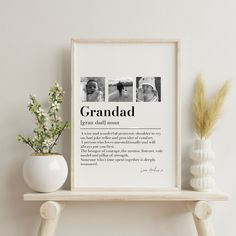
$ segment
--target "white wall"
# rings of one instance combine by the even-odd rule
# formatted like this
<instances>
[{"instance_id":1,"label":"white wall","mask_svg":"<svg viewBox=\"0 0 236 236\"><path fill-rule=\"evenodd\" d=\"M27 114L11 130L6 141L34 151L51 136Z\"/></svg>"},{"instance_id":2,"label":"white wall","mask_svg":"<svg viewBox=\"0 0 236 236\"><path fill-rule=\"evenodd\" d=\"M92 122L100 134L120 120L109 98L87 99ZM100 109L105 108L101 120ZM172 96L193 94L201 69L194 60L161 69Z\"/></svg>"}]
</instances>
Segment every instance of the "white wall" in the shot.
<instances>
[{"instance_id":1,"label":"white wall","mask_svg":"<svg viewBox=\"0 0 236 236\"><path fill-rule=\"evenodd\" d=\"M25 146L17 143L16 138L18 133L30 134L34 123L33 119L27 110L28 96L31 92L46 102L48 89L52 85L54 80L59 80L66 90L66 101L63 109L65 118L70 120L70 38L74 37L91 38L179 38L182 42L181 64L182 72L182 145L183 187L188 188L188 183L190 176L188 171L190 163L188 159L188 152L191 142L194 138L191 113L191 101L196 74L201 72L205 75L207 88L211 95L225 80L236 76L236 2L232 0L201 0L197 1L189 0L142 0L138 1L130 0L89 0L85 1L79 0L36 1L28 0L15 1L11 0L6 1L0 0L0 85L1 93L0 106L1 110L0 135L1 150L0 165L0 181L1 185L0 198L0 235L13 236L25 236L36 235L36 228L39 222L39 203L23 202L22 197L23 193L29 191L23 181L21 168L25 158L32 152ZM130 235L141 236L148 235L183 236L196 235L196 231L192 223L192 219L182 203L88 203L69 203L62 216L57 235L104 236L126 236ZM222 117L212 138L213 147L217 155L215 163L217 169L216 178L218 187L232 195L228 203L220 202L215 203L213 221L217 235L223 235L232 236L236 235L235 221L236 201L235 149L236 113L236 90L234 82L224 108ZM70 158L70 132L66 131L59 147L69 162ZM68 181L65 186L70 186Z\"/></svg>"}]
</instances>

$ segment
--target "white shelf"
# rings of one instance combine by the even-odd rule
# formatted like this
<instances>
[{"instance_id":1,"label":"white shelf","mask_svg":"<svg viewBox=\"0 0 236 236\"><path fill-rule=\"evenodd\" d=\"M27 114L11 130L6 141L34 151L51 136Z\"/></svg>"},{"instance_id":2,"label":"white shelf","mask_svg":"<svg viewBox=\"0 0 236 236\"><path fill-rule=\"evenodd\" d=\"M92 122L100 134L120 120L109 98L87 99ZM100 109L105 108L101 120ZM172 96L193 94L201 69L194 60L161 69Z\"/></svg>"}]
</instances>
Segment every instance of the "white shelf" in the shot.
<instances>
[{"instance_id":1,"label":"white shelf","mask_svg":"<svg viewBox=\"0 0 236 236\"><path fill-rule=\"evenodd\" d=\"M68 190L64 190L51 193L28 193L24 194L24 200L27 201L227 201L229 197L226 193L218 192L199 192L187 190L168 192L108 192L87 192L89 191L83 192L75 192Z\"/></svg>"},{"instance_id":2,"label":"white shelf","mask_svg":"<svg viewBox=\"0 0 236 236\"><path fill-rule=\"evenodd\" d=\"M186 203L188 210L192 213L198 234L198 236L210 236L215 235L213 228L209 220L209 218L212 213L212 208L209 201L224 201L228 200L228 195L219 191L209 192L199 192L187 190L167 192L159 192L155 191L143 192L131 191L133 192L107 191L100 192L76 191L63 190L51 193L28 193L24 194L24 201L44 201L40 207L41 223L39 228L38 235L43 236L54 236L58 221L62 211L68 201L131 201L181 201Z\"/></svg>"}]
</instances>

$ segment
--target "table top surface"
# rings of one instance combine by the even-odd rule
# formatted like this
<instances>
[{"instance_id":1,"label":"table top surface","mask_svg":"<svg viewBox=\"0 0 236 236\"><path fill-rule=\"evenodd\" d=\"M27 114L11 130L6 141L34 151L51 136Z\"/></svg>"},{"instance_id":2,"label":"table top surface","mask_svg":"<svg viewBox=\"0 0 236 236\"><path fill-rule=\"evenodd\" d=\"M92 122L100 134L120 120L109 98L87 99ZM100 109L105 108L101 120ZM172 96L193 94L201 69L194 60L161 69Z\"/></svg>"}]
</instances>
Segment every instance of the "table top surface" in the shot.
<instances>
[{"instance_id":1,"label":"table top surface","mask_svg":"<svg viewBox=\"0 0 236 236\"><path fill-rule=\"evenodd\" d=\"M173 191L169 192L165 191L148 191L143 192L131 191L127 192L113 191L112 192L108 191L99 192L91 191L79 191L62 190L50 193L39 193L35 192L27 193L23 196L25 201L86 201L198 201L202 200L209 201L228 201L229 195L220 191L203 192L191 191L192 190Z\"/></svg>"}]
</instances>

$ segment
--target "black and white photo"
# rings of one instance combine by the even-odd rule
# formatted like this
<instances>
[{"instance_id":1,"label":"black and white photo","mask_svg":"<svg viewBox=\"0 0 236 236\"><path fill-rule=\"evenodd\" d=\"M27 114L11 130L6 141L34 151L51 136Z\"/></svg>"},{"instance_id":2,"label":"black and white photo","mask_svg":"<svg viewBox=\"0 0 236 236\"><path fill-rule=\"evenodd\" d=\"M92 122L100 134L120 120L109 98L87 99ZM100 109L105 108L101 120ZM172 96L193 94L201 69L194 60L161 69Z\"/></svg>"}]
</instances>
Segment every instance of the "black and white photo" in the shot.
<instances>
[{"instance_id":1,"label":"black and white photo","mask_svg":"<svg viewBox=\"0 0 236 236\"><path fill-rule=\"evenodd\" d=\"M131 77L120 77L116 78L108 78L108 98L109 102L132 102L133 100L133 82Z\"/></svg>"},{"instance_id":2,"label":"black and white photo","mask_svg":"<svg viewBox=\"0 0 236 236\"><path fill-rule=\"evenodd\" d=\"M86 102L103 102L105 99L105 78L103 77L81 77L81 82L80 80L81 86L81 101Z\"/></svg>"},{"instance_id":3,"label":"black and white photo","mask_svg":"<svg viewBox=\"0 0 236 236\"><path fill-rule=\"evenodd\" d=\"M161 78L159 77L149 77L146 76L142 77L136 77L136 101L139 102L161 102Z\"/></svg>"}]
</instances>

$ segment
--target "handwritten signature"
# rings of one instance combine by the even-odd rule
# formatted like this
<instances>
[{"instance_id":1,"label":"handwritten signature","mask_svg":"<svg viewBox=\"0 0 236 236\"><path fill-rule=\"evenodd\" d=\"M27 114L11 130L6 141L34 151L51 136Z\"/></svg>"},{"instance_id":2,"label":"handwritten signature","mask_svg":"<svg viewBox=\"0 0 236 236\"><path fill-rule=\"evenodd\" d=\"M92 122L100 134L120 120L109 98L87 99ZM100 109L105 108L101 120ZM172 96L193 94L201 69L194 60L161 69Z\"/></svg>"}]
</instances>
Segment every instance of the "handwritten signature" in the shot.
<instances>
[{"instance_id":1,"label":"handwritten signature","mask_svg":"<svg viewBox=\"0 0 236 236\"><path fill-rule=\"evenodd\" d=\"M161 169L160 169L156 166L148 168L142 168L141 166L140 171L140 173L146 173L144 172L148 173L147 172L151 173L156 172L162 172L165 170Z\"/></svg>"}]
</instances>

